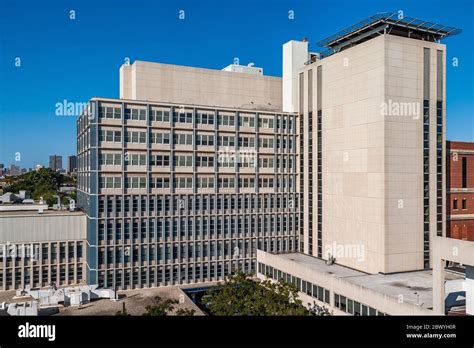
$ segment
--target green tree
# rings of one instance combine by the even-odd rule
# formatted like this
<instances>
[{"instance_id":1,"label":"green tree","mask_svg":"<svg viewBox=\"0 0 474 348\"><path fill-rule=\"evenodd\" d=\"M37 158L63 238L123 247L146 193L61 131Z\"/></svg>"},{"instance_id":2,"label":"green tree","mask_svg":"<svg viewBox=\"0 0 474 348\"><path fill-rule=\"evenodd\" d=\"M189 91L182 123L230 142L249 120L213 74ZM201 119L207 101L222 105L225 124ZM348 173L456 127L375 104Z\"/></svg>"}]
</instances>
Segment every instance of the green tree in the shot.
<instances>
[{"instance_id":1,"label":"green tree","mask_svg":"<svg viewBox=\"0 0 474 348\"><path fill-rule=\"evenodd\" d=\"M195 310L194 309L180 308L178 310L177 308L176 315L179 316L194 316L195 312Z\"/></svg>"},{"instance_id":2,"label":"green tree","mask_svg":"<svg viewBox=\"0 0 474 348\"><path fill-rule=\"evenodd\" d=\"M69 203L68 196L75 199L76 195L74 192L67 195L66 194L58 193L60 186L64 183L75 184L77 180L73 177L68 177L49 168L42 168L37 171L33 171L14 177L9 177L7 183L8 186L5 188L5 192L19 193L20 190L24 190L28 192L34 200L39 200L41 196L49 206L57 203L57 199L54 195L59 195L61 198L61 202L65 205Z\"/></svg>"},{"instance_id":3,"label":"green tree","mask_svg":"<svg viewBox=\"0 0 474 348\"><path fill-rule=\"evenodd\" d=\"M298 297L298 290L294 285L284 282L273 282L269 280L265 280L258 282L254 280L251 274L238 273L228 278L223 284L221 284L209 290L207 294L203 297L203 301L212 315L225 316L269 316L280 315L299 316L310 315L310 312L303 306L302 302Z\"/></svg>"},{"instance_id":4,"label":"green tree","mask_svg":"<svg viewBox=\"0 0 474 348\"><path fill-rule=\"evenodd\" d=\"M178 301L169 299L164 300L160 296L156 296L154 299L154 303L153 305L149 305L145 307L146 311L143 315L148 316L166 316L175 309L174 305L178 303Z\"/></svg>"}]
</instances>

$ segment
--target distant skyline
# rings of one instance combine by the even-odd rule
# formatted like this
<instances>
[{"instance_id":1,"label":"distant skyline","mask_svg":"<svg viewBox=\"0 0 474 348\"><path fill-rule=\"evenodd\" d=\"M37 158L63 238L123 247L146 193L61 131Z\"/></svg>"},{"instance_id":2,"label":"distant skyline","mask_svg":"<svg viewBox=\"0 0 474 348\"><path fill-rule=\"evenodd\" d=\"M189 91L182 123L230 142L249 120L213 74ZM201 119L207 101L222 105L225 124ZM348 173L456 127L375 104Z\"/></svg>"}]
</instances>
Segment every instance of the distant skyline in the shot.
<instances>
[{"instance_id":1,"label":"distant skyline","mask_svg":"<svg viewBox=\"0 0 474 348\"><path fill-rule=\"evenodd\" d=\"M401 10L407 16L460 28L462 33L444 40L447 47L447 140L474 141L473 44L473 2L468 0L452 2L443 1L383 0L340 1L334 0L313 1L275 0L271 2L246 0L237 2L195 0L177 1L118 0L114 1L56 1L34 2L0 0L0 162L9 168L12 163L23 168L33 168L37 163L48 167L49 155L58 154L65 158L76 153L76 116L56 116L57 103L84 103L94 96L119 98L119 67L128 57L130 61L141 60L216 69L220 69L232 63L236 56L244 66L251 62L264 69L264 75L281 76L282 44L291 39L309 38L311 51L323 51L316 42L378 12L393 12ZM289 11L293 11L295 19L289 19Z\"/></svg>"}]
</instances>

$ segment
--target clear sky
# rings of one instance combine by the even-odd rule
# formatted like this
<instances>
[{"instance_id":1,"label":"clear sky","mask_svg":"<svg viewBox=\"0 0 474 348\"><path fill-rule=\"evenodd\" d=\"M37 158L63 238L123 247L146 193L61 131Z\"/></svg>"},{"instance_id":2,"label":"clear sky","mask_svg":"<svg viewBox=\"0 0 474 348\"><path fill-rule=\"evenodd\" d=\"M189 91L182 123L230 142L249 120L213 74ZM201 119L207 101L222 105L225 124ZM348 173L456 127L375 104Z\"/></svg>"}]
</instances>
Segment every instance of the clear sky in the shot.
<instances>
[{"instance_id":1,"label":"clear sky","mask_svg":"<svg viewBox=\"0 0 474 348\"><path fill-rule=\"evenodd\" d=\"M409 0L405 1L385 0L326 0L218 1L194 0L176 1L126 0L104 1L98 0L50 1L0 0L0 163L32 167L37 163L48 165L49 154L71 155L76 152L75 117L56 116L56 104L65 101L81 104L94 96L119 98L119 68L126 58L199 67L221 69L238 57L242 65L251 62L263 68L266 75L281 76L281 45L288 40L308 37L311 51L320 51L315 42L375 13L403 10L405 15L461 28L463 32L444 41L447 46L447 140L474 141L473 38L473 0L442 1L436 0ZM459 66L453 67L451 63L453 58L458 58ZM179 10L184 10L185 20L179 19ZM294 19L287 18L290 10L294 11ZM20 162L15 162L15 153L20 153ZM71 10L75 11L75 19L70 19Z\"/></svg>"}]
</instances>

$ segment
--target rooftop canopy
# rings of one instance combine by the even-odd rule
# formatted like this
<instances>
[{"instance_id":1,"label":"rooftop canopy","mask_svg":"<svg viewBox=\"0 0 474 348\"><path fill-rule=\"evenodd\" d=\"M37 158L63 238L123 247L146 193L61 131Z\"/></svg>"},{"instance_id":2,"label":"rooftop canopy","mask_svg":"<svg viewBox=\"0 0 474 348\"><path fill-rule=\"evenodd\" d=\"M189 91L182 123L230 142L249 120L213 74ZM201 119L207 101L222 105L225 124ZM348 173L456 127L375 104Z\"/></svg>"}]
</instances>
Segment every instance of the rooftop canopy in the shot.
<instances>
[{"instance_id":1,"label":"rooftop canopy","mask_svg":"<svg viewBox=\"0 0 474 348\"><path fill-rule=\"evenodd\" d=\"M462 31L456 28L440 24L425 21L415 18L401 16L397 11L392 13L379 13L348 27L329 37L318 42L318 46L329 48L323 55L329 55L343 49L370 39L383 33L417 39L435 42L439 42L446 37L458 34Z\"/></svg>"}]
</instances>

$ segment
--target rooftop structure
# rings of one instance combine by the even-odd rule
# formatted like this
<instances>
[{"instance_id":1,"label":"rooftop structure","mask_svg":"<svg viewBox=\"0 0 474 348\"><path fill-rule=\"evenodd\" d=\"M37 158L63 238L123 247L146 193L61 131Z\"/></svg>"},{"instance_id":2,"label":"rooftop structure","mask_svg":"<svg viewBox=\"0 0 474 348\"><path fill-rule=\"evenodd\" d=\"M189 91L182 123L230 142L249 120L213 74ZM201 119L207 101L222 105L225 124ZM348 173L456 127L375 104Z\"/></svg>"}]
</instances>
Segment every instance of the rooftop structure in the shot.
<instances>
[{"instance_id":1,"label":"rooftop structure","mask_svg":"<svg viewBox=\"0 0 474 348\"><path fill-rule=\"evenodd\" d=\"M383 33L426 41L439 42L444 38L458 34L461 30L453 27L422 20L416 18L406 17L396 12L387 12L373 15L330 36L318 42L318 46L327 48L329 49L321 54L327 56L352 46L366 41Z\"/></svg>"}]
</instances>

